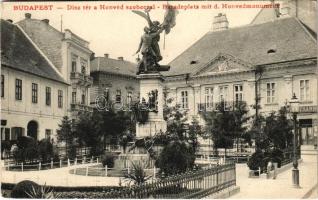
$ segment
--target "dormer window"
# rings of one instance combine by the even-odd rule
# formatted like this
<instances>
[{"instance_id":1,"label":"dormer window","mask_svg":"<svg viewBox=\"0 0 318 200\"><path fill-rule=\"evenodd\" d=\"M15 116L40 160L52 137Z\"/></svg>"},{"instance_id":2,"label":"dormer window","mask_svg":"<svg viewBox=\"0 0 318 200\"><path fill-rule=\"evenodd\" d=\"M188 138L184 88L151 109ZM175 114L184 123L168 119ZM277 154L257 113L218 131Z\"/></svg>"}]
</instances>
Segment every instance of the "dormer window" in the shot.
<instances>
[{"instance_id":1,"label":"dormer window","mask_svg":"<svg viewBox=\"0 0 318 200\"><path fill-rule=\"evenodd\" d=\"M267 54L271 54L276 53L277 49L277 45L276 44L273 44L268 48L267 53Z\"/></svg>"},{"instance_id":2,"label":"dormer window","mask_svg":"<svg viewBox=\"0 0 318 200\"><path fill-rule=\"evenodd\" d=\"M276 49L270 49L266 52L269 54L276 53Z\"/></svg>"},{"instance_id":3,"label":"dormer window","mask_svg":"<svg viewBox=\"0 0 318 200\"><path fill-rule=\"evenodd\" d=\"M189 63L192 64L197 64L198 62L194 60L193 60Z\"/></svg>"}]
</instances>

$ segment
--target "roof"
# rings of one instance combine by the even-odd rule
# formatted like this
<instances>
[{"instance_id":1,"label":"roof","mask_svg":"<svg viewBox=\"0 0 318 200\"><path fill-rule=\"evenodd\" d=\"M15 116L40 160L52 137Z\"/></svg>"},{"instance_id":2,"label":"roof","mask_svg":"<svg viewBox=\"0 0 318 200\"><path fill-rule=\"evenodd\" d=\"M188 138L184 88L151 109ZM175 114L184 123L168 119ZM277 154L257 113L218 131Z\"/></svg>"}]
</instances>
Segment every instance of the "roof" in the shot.
<instances>
[{"instance_id":1,"label":"roof","mask_svg":"<svg viewBox=\"0 0 318 200\"><path fill-rule=\"evenodd\" d=\"M131 62L123 60L118 60L110 58L104 57L95 57L91 62L91 72L101 71L103 72L107 72L113 74L123 75L127 76L131 76L135 77L136 76L137 68L137 64L135 64Z\"/></svg>"},{"instance_id":2,"label":"roof","mask_svg":"<svg viewBox=\"0 0 318 200\"><path fill-rule=\"evenodd\" d=\"M38 19L26 18L16 23L26 32L26 33L39 48L47 57L54 65L54 66L58 68L62 66L63 63L62 58L62 39L64 38L64 34L53 27L49 25L45 22Z\"/></svg>"},{"instance_id":3,"label":"roof","mask_svg":"<svg viewBox=\"0 0 318 200\"><path fill-rule=\"evenodd\" d=\"M1 19L1 65L3 65L17 70L36 75L42 77L61 82L65 83L65 81L55 70L25 35L17 26L11 23Z\"/></svg>"},{"instance_id":4,"label":"roof","mask_svg":"<svg viewBox=\"0 0 318 200\"><path fill-rule=\"evenodd\" d=\"M253 65L257 65L268 64L301 59L317 57L317 51L316 40L300 22L297 18L285 18L271 22L253 25L244 26L215 32L209 32L168 64L171 66L170 72L162 73L167 76L171 76L185 74L189 73L192 74L205 67L208 62L220 54L228 54ZM277 51L274 53L267 53L271 49Z\"/></svg>"}]
</instances>

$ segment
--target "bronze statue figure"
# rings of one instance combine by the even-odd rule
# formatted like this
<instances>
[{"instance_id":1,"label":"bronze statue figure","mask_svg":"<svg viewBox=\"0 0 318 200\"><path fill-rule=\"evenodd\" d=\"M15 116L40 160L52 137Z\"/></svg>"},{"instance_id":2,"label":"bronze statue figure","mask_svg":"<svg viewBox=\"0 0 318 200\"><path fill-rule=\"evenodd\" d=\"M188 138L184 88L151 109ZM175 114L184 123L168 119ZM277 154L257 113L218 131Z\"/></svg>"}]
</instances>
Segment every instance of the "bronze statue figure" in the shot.
<instances>
[{"instance_id":1,"label":"bronze statue figure","mask_svg":"<svg viewBox=\"0 0 318 200\"><path fill-rule=\"evenodd\" d=\"M144 27L144 33L141 38L138 49L136 52L136 54L140 52L142 56L142 60L139 60L138 66L138 70L137 74L144 73L152 73L162 71L168 71L170 68L170 66L163 65L159 65L158 62L162 60L162 57L160 52L159 43L160 39L160 35L165 29L165 34L169 33L171 28L176 25L175 24L176 10L167 9L164 19L163 23L161 24L157 21L153 21L150 19L149 10L145 10L145 12L133 11L135 13L141 16L147 20L149 27Z\"/></svg>"}]
</instances>

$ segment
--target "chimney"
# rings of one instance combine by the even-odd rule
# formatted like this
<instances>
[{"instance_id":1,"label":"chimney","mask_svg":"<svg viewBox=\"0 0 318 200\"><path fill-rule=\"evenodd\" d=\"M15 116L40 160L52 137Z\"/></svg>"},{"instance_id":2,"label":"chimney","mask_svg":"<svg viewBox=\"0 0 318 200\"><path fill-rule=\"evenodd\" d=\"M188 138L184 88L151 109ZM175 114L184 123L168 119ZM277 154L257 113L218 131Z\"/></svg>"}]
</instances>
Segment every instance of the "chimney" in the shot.
<instances>
[{"instance_id":1,"label":"chimney","mask_svg":"<svg viewBox=\"0 0 318 200\"><path fill-rule=\"evenodd\" d=\"M214 17L213 25L212 30L213 31L217 31L229 29L228 28L229 23L225 14L219 13L218 15Z\"/></svg>"},{"instance_id":2,"label":"chimney","mask_svg":"<svg viewBox=\"0 0 318 200\"><path fill-rule=\"evenodd\" d=\"M105 58L109 58L109 54L105 53L104 56Z\"/></svg>"},{"instance_id":3,"label":"chimney","mask_svg":"<svg viewBox=\"0 0 318 200\"><path fill-rule=\"evenodd\" d=\"M13 23L13 21L14 20L10 19L5 20L10 23Z\"/></svg>"},{"instance_id":4,"label":"chimney","mask_svg":"<svg viewBox=\"0 0 318 200\"><path fill-rule=\"evenodd\" d=\"M30 19L31 17L31 13L25 13L25 17L26 19Z\"/></svg>"},{"instance_id":5,"label":"chimney","mask_svg":"<svg viewBox=\"0 0 318 200\"><path fill-rule=\"evenodd\" d=\"M122 57L118 57L118 60L123 61L125 59Z\"/></svg>"},{"instance_id":6,"label":"chimney","mask_svg":"<svg viewBox=\"0 0 318 200\"><path fill-rule=\"evenodd\" d=\"M90 57L90 61L94 60L95 58L95 53L93 53L95 52L91 53Z\"/></svg>"},{"instance_id":7,"label":"chimney","mask_svg":"<svg viewBox=\"0 0 318 200\"><path fill-rule=\"evenodd\" d=\"M43 19L42 21L46 23L47 24L49 24L49 19Z\"/></svg>"}]
</instances>

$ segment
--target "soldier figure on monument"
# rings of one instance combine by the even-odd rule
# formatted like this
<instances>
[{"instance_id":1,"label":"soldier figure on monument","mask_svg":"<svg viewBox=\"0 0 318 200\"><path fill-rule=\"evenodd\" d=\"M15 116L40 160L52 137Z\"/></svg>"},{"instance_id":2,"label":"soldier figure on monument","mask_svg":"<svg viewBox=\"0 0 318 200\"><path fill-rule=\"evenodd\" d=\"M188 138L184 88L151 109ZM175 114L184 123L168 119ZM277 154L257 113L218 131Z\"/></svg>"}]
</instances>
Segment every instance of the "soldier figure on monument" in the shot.
<instances>
[{"instance_id":1,"label":"soldier figure on monument","mask_svg":"<svg viewBox=\"0 0 318 200\"><path fill-rule=\"evenodd\" d=\"M161 55L159 46L160 34L164 29L167 35L175 24L176 10L168 9L166 11L163 23L161 24L157 21L151 21L149 13L149 9L144 12L137 11L133 11L134 13L139 15L146 19L148 23L149 27L144 27L144 33L139 44L138 51L137 49L136 54L141 52L142 58L138 64L138 70L137 74L144 73L154 72L165 71L169 70L170 66L162 66L157 63L163 59Z\"/></svg>"},{"instance_id":2,"label":"soldier figure on monument","mask_svg":"<svg viewBox=\"0 0 318 200\"><path fill-rule=\"evenodd\" d=\"M161 28L156 32L151 32L149 28L147 27L144 28L144 33L139 44L138 51L137 49L136 53L141 52L141 53L143 57L140 63L139 64L139 72L141 71L145 72L150 71L152 71L157 70L155 69L159 67L158 61L161 60L157 54L157 53L153 47L154 47L153 42L154 44L154 39L159 36L159 35L163 30L163 28Z\"/></svg>"}]
</instances>

